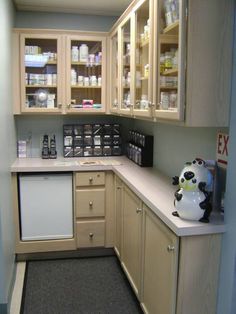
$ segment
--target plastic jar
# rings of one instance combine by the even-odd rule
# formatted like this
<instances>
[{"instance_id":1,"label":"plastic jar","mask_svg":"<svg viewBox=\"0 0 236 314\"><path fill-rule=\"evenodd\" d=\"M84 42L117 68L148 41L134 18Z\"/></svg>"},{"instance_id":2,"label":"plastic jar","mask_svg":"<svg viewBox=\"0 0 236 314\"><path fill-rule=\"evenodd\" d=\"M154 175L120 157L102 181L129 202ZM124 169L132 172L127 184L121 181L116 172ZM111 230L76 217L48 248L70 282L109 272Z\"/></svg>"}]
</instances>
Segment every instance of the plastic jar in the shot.
<instances>
[{"instance_id":1,"label":"plastic jar","mask_svg":"<svg viewBox=\"0 0 236 314\"><path fill-rule=\"evenodd\" d=\"M98 86L101 86L102 84L102 78L100 74L98 77L98 81L97 82Z\"/></svg>"},{"instance_id":2,"label":"plastic jar","mask_svg":"<svg viewBox=\"0 0 236 314\"><path fill-rule=\"evenodd\" d=\"M167 69L167 70L172 68L172 56L171 52L165 52L165 69Z\"/></svg>"},{"instance_id":3,"label":"plastic jar","mask_svg":"<svg viewBox=\"0 0 236 314\"><path fill-rule=\"evenodd\" d=\"M71 61L74 62L78 62L79 60L79 51L77 46L72 46L71 55Z\"/></svg>"},{"instance_id":4,"label":"plastic jar","mask_svg":"<svg viewBox=\"0 0 236 314\"><path fill-rule=\"evenodd\" d=\"M97 79L95 75L94 75L90 77L90 85L93 86L97 86Z\"/></svg>"},{"instance_id":5,"label":"plastic jar","mask_svg":"<svg viewBox=\"0 0 236 314\"><path fill-rule=\"evenodd\" d=\"M149 109L148 108L148 102L147 95L141 95L140 108L140 109L145 110Z\"/></svg>"},{"instance_id":6,"label":"plastic jar","mask_svg":"<svg viewBox=\"0 0 236 314\"><path fill-rule=\"evenodd\" d=\"M84 77L84 86L89 86L89 77Z\"/></svg>"},{"instance_id":7,"label":"plastic jar","mask_svg":"<svg viewBox=\"0 0 236 314\"><path fill-rule=\"evenodd\" d=\"M169 93L167 92L162 92L160 93L161 99L161 109L164 110L168 110L169 106L169 102L170 98L169 97Z\"/></svg>"},{"instance_id":8,"label":"plastic jar","mask_svg":"<svg viewBox=\"0 0 236 314\"><path fill-rule=\"evenodd\" d=\"M88 60L88 46L86 44L82 44L79 49L80 62L87 62Z\"/></svg>"},{"instance_id":9,"label":"plastic jar","mask_svg":"<svg viewBox=\"0 0 236 314\"><path fill-rule=\"evenodd\" d=\"M76 85L77 78L77 74L75 70L76 69L71 69L71 85Z\"/></svg>"}]
</instances>

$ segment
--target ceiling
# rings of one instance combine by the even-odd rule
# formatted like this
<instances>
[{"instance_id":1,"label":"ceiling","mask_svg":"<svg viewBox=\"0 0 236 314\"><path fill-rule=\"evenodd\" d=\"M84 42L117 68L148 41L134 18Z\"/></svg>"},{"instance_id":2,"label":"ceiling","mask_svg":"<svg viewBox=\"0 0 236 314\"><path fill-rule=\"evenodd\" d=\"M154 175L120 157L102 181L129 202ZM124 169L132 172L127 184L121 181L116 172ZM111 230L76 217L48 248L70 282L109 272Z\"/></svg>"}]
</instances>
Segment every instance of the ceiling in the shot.
<instances>
[{"instance_id":1,"label":"ceiling","mask_svg":"<svg viewBox=\"0 0 236 314\"><path fill-rule=\"evenodd\" d=\"M83 14L96 15L115 16L119 16L128 6L133 0L71 0L13 0L16 6L17 10L22 11L31 11L52 12L75 13Z\"/></svg>"}]
</instances>

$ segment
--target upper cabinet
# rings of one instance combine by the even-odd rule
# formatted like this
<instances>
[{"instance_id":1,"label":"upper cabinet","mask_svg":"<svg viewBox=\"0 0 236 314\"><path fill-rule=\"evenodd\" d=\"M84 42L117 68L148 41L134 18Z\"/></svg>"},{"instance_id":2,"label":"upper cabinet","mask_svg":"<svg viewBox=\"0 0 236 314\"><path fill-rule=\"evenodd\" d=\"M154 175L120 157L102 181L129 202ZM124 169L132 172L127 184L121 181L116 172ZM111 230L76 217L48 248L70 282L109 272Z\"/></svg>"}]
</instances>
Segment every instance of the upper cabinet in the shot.
<instances>
[{"instance_id":1,"label":"upper cabinet","mask_svg":"<svg viewBox=\"0 0 236 314\"><path fill-rule=\"evenodd\" d=\"M19 101L21 102L21 113L28 112L61 112L62 108L62 86L61 82L62 72L62 65L63 61L62 56L62 38L58 35L47 34L43 35L39 34L20 34L20 82L21 96Z\"/></svg>"},{"instance_id":2,"label":"upper cabinet","mask_svg":"<svg viewBox=\"0 0 236 314\"><path fill-rule=\"evenodd\" d=\"M94 113L105 112L106 96L106 34L96 33L74 32L73 34L61 31L54 31L50 32L42 30L30 30L26 33L16 29L13 35L13 44L16 49L14 52L14 82L14 93L13 97L14 105L14 113ZM17 56L17 51L21 52Z\"/></svg>"},{"instance_id":3,"label":"upper cabinet","mask_svg":"<svg viewBox=\"0 0 236 314\"><path fill-rule=\"evenodd\" d=\"M185 0L160 0L157 4L154 0L155 4L155 17L154 19L155 23L154 27L155 33L154 39L155 51L154 56L156 64L153 75L156 83L153 86L153 94L155 106L155 117L176 120L184 120L185 98L185 83L186 55L186 36L187 8Z\"/></svg>"},{"instance_id":4,"label":"upper cabinet","mask_svg":"<svg viewBox=\"0 0 236 314\"><path fill-rule=\"evenodd\" d=\"M216 0L203 1L199 0L135 0L127 9L111 30L111 34L116 34L118 43L117 56L118 83L111 79L111 91L114 91L114 85L118 91L118 105L115 112L122 115L127 114L131 116L148 118L153 121L173 122L179 124L189 126L214 127L228 126L232 56L233 6L233 0L226 1ZM110 69L112 66L113 58L111 58ZM108 38L111 42L114 37ZM113 45L113 55L115 54Z\"/></svg>"},{"instance_id":5,"label":"upper cabinet","mask_svg":"<svg viewBox=\"0 0 236 314\"><path fill-rule=\"evenodd\" d=\"M106 85L106 75L105 77L106 69L106 37L90 36L74 36L66 36L66 105L66 111L75 113L80 112L87 113L91 112L96 113L101 112L105 112L105 88L101 88Z\"/></svg>"}]
</instances>

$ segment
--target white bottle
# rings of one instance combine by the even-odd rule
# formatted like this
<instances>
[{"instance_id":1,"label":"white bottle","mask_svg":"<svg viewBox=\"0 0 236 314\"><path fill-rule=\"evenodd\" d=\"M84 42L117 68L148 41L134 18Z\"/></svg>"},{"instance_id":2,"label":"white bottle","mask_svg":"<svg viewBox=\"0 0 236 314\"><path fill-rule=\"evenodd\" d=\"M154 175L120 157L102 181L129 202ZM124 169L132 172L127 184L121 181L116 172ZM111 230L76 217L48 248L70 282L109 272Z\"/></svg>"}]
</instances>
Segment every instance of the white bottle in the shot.
<instances>
[{"instance_id":1,"label":"white bottle","mask_svg":"<svg viewBox=\"0 0 236 314\"><path fill-rule=\"evenodd\" d=\"M79 60L79 51L77 46L72 46L71 55L71 61L74 62L78 62Z\"/></svg>"},{"instance_id":2,"label":"white bottle","mask_svg":"<svg viewBox=\"0 0 236 314\"><path fill-rule=\"evenodd\" d=\"M76 85L77 78L77 74L75 70L76 69L71 69L71 85Z\"/></svg>"},{"instance_id":3,"label":"white bottle","mask_svg":"<svg viewBox=\"0 0 236 314\"><path fill-rule=\"evenodd\" d=\"M98 80L97 83L98 81L98 86L101 86L102 84L102 79L101 75L98 76Z\"/></svg>"},{"instance_id":4,"label":"white bottle","mask_svg":"<svg viewBox=\"0 0 236 314\"><path fill-rule=\"evenodd\" d=\"M97 86L97 79L95 75L94 75L90 77L90 85L93 86Z\"/></svg>"},{"instance_id":5,"label":"white bottle","mask_svg":"<svg viewBox=\"0 0 236 314\"><path fill-rule=\"evenodd\" d=\"M79 49L80 61L81 62L88 62L88 46L86 44L82 44Z\"/></svg>"}]
</instances>

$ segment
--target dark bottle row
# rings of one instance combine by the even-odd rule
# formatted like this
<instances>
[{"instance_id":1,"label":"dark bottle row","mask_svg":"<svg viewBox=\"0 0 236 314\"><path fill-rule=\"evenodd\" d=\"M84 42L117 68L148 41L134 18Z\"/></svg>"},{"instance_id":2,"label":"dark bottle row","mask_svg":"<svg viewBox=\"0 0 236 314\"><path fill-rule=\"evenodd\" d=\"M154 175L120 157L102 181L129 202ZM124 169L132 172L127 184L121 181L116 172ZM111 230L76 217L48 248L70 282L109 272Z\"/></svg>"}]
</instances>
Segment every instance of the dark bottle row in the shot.
<instances>
[{"instance_id":1,"label":"dark bottle row","mask_svg":"<svg viewBox=\"0 0 236 314\"><path fill-rule=\"evenodd\" d=\"M137 164L142 167L152 167L153 165L153 136L149 135L146 135L136 131L130 129L129 134L129 141L127 144L127 157L133 161Z\"/></svg>"}]
</instances>

